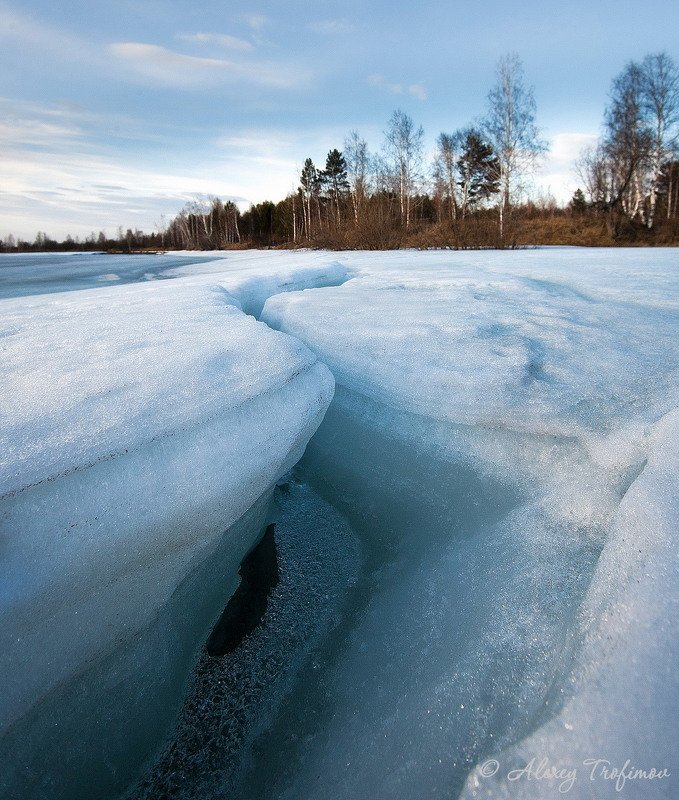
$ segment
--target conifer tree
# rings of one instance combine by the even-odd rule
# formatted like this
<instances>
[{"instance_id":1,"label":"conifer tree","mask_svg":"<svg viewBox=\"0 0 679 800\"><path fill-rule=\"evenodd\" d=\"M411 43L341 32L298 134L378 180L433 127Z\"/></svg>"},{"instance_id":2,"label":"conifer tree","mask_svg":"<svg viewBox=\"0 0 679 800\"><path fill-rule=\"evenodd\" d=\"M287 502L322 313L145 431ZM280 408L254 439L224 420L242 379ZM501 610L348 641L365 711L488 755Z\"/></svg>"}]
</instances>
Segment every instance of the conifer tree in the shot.
<instances>
[{"instance_id":1,"label":"conifer tree","mask_svg":"<svg viewBox=\"0 0 679 800\"><path fill-rule=\"evenodd\" d=\"M588 205L584 193L581 188L575 189L575 191L569 203L569 208L572 214L576 216L581 216L587 211Z\"/></svg>"},{"instance_id":2,"label":"conifer tree","mask_svg":"<svg viewBox=\"0 0 679 800\"><path fill-rule=\"evenodd\" d=\"M322 173L322 181L327 188L328 194L335 208L336 217L338 226L341 222L340 202L347 192L349 187L346 162L342 153L335 148L328 153L326 161L325 169Z\"/></svg>"},{"instance_id":3,"label":"conifer tree","mask_svg":"<svg viewBox=\"0 0 679 800\"><path fill-rule=\"evenodd\" d=\"M318 208L319 218L320 221L320 206L318 203L318 199L321 187L321 178L311 158L306 158L300 177L300 184L303 207L304 226L307 239L311 239L312 223L312 204L315 199Z\"/></svg>"},{"instance_id":4,"label":"conifer tree","mask_svg":"<svg viewBox=\"0 0 679 800\"><path fill-rule=\"evenodd\" d=\"M472 127L461 132L458 136L460 141L461 155L457 163L460 180L462 216L466 215L467 210L480 202L489 198L500 191L500 166L499 161L491 145L484 140L480 132Z\"/></svg>"}]
</instances>

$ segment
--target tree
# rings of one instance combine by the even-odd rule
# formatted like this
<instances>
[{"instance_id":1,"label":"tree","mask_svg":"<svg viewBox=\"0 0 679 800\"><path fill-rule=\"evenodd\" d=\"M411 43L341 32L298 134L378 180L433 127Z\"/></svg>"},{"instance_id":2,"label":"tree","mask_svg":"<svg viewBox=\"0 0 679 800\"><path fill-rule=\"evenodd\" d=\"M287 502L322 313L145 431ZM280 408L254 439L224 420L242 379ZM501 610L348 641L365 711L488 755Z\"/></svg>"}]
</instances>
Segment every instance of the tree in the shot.
<instances>
[{"instance_id":1,"label":"tree","mask_svg":"<svg viewBox=\"0 0 679 800\"><path fill-rule=\"evenodd\" d=\"M666 205L665 214L668 220L677 217L677 210L679 207L679 159L675 156L668 161L664 166L659 187L659 192L664 196Z\"/></svg>"},{"instance_id":2,"label":"tree","mask_svg":"<svg viewBox=\"0 0 679 800\"><path fill-rule=\"evenodd\" d=\"M630 220L638 219L645 221L644 199L647 193L646 177L650 161L652 134L644 111L644 78L642 68L632 61L625 68L613 81L609 104L605 113L605 130L603 146L603 153L609 159L610 191L610 207L614 210L619 204Z\"/></svg>"},{"instance_id":3,"label":"tree","mask_svg":"<svg viewBox=\"0 0 679 800\"><path fill-rule=\"evenodd\" d=\"M500 166L499 160L490 144L484 140L480 131L472 127L458 133L460 144L461 153L456 165L459 175L459 184L461 191L461 205L463 218L466 214L468 209L498 193L499 189Z\"/></svg>"},{"instance_id":4,"label":"tree","mask_svg":"<svg viewBox=\"0 0 679 800\"><path fill-rule=\"evenodd\" d=\"M351 131L344 143L344 151L347 168L347 176L352 203L355 223L358 224L365 201L368 189L368 178L370 163L370 158L366 141L355 131Z\"/></svg>"},{"instance_id":5,"label":"tree","mask_svg":"<svg viewBox=\"0 0 679 800\"><path fill-rule=\"evenodd\" d=\"M501 196L499 205L500 215L500 235L503 236L504 215L513 199L513 195L519 187L521 177L535 166L538 157L546 151L546 145L540 138L538 129L535 124L536 106L533 89L525 85L522 64L517 54L511 52L499 61L496 70L497 82L488 95L488 109L483 125L483 131L495 154L498 165L498 178Z\"/></svg>"},{"instance_id":6,"label":"tree","mask_svg":"<svg viewBox=\"0 0 679 800\"><path fill-rule=\"evenodd\" d=\"M434 163L434 179L438 194L442 196L451 222L457 218L458 205L457 190L457 147L460 135L441 133L437 140L437 148Z\"/></svg>"},{"instance_id":7,"label":"tree","mask_svg":"<svg viewBox=\"0 0 679 800\"><path fill-rule=\"evenodd\" d=\"M576 165L595 208L608 211L609 223L616 229L621 218L640 222L650 228L654 226L658 197L668 191L667 214L671 216L671 179L668 187L668 167L675 156L679 121L679 72L671 58L664 53L646 55L641 63L629 62L613 80L604 119L604 133L597 147L584 151Z\"/></svg>"},{"instance_id":8,"label":"tree","mask_svg":"<svg viewBox=\"0 0 679 800\"><path fill-rule=\"evenodd\" d=\"M245 213L242 220L245 233L249 240L259 245L273 245L275 240L274 232L275 224L275 213L276 207L272 201L264 201L258 204L252 205Z\"/></svg>"},{"instance_id":9,"label":"tree","mask_svg":"<svg viewBox=\"0 0 679 800\"><path fill-rule=\"evenodd\" d=\"M335 148L328 153L325 168L320 177L323 184L327 189L330 198L335 208L337 224L341 224L340 202L345 196L349 186L347 174L347 167L345 159L341 152Z\"/></svg>"},{"instance_id":10,"label":"tree","mask_svg":"<svg viewBox=\"0 0 679 800\"><path fill-rule=\"evenodd\" d=\"M589 145L583 149L575 163L575 170L582 181L589 198L590 204L595 211L603 211L611 207L612 201L612 192L613 180L611 172L611 162L601 141L595 146Z\"/></svg>"},{"instance_id":11,"label":"tree","mask_svg":"<svg viewBox=\"0 0 679 800\"><path fill-rule=\"evenodd\" d=\"M577 188L574 193L569 203L569 209L574 216L581 216L586 213L588 206L585 196L581 188Z\"/></svg>"},{"instance_id":12,"label":"tree","mask_svg":"<svg viewBox=\"0 0 679 800\"><path fill-rule=\"evenodd\" d=\"M311 239L312 223L312 202L315 200L317 204L321 186L321 179L317 170L311 158L306 158L300 177L300 187L302 198L304 217L304 225L307 239ZM320 221L320 205L318 211Z\"/></svg>"},{"instance_id":13,"label":"tree","mask_svg":"<svg viewBox=\"0 0 679 800\"><path fill-rule=\"evenodd\" d=\"M642 96L642 108L647 120L650 136L650 191L647 224L649 228L653 228L657 200L663 178L663 170L674 154L677 140L677 125L679 121L679 71L673 60L665 52L646 56L643 60L641 66ZM670 214L670 204L668 203L668 219Z\"/></svg>"},{"instance_id":14,"label":"tree","mask_svg":"<svg viewBox=\"0 0 679 800\"><path fill-rule=\"evenodd\" d=\"M385 136L385 148L386 154L392 168L392 174L395 179L399 202L401 220L406 229L410 226L411 215L411 200L417 189L417 185L420 179L424 132L421 126L416 128L412 118L400 110L395 110L390 118Z\"/></svg>"}]
</instances>

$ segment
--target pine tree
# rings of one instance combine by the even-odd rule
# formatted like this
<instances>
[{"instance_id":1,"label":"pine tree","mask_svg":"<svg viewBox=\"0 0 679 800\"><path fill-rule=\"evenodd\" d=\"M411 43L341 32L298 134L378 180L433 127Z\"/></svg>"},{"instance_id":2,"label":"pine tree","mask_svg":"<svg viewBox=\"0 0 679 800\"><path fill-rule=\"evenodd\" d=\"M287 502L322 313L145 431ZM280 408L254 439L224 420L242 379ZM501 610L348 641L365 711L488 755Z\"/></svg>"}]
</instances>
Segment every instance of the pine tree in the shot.
<instances>
[{"instance_id":1,"label":"pine tree","mask_svg":"<svg viewBox=\"0 0 679 800\"><path fill-rule=\"evenodd\" d=\"M323 183L327 188L328 194L335 208L337 224L341 224L340 201L345 197L349 187L346 162L342 153L335 148L328 153L326 161L325 169L321 174L321 179Z\"/></svg>"},{"instance_id":2,"label":"pine tree","mask_svg":"<svg viewBox=\"0 0 679 800\"><path fill-rule=\"evenodd\" d=\"M582 216L588 210L588 205L584 193L579 187L574 193L572 198L569 203L569 207L572 214L576 216Z\"/></svg>"},{"instance_id":3,"label":"pine tree","mask_svg":"<svg viewBox=\"0 0 679 800\"><path fill-rule=\"evenodd\" d=\"M304 216L304 223L307 239L311 238L312 225L311 220L311 214L312 204L315 199L318 207L319 220L320 222L320 205L318 201L322 183L321 178L311 158L306 158L300 178L300 185L302 197Z\"/></svg>"},{"instance_id":4,"label":"pine tree","mask_svg":"<svg viewBox=\"0 0 679 800\"><path fill-rule=\"evenodd\" d=\"M468 209L480 202L489 198L500 191L500 165L491 145L485 141L478 130L471 128L462 132L460 137L462 153L457 165L460 177L459 185L461 190L462 202L462 213L464 218Z\"/></svg>"}]
</instances>

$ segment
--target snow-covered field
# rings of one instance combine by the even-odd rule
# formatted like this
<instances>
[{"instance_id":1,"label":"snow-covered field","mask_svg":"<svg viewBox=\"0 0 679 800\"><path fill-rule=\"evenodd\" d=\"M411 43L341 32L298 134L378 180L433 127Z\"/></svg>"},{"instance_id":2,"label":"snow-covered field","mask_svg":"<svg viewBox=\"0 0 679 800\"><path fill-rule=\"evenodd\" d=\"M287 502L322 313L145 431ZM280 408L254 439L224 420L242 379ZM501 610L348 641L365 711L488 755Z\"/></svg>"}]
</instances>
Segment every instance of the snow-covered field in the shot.
<instances>
[{"instance_id":1,"label":"snow-covered field","mask_svg":"<svg viewBox=\"0 0 679 800\"><path fill-rule=\"evenodd\" d=\"M322 798L557 797L566 771L573 798L677 796L678 639L679 309L678 251L563 249L512 252L252 252L124 257L0 257L0 420L0 682L2 796L63 798L115 797L144 771L132 797ZM238 582L238 566L270 518L277 518L282 580L247 658L226 657L217 671L199 654L202 644ZM667 770L672 776L611 779L587 760L606 759L611 769ZM287 500L273 499L274 487L303 455ZM216 705L207 675L232 687ZM313 553L314 530L325 553L337 547L330 561ZM267 691L252 689L251 675L265 676ZM548 760L538 776L526 768L532 761Z\"/></svg>"}]
</instances>

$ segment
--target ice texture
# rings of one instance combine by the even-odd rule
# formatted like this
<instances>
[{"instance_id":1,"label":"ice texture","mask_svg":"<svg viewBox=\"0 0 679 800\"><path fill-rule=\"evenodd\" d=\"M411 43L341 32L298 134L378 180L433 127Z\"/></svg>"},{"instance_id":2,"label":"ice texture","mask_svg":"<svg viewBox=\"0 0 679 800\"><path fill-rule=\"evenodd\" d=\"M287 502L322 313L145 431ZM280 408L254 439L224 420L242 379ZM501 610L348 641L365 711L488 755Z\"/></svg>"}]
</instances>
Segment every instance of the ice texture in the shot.
<instances>
[{"instance_id":1,"label":"ice texture","mask_svg":"<svg viewBox=\"0 0 679 800\"><path fill-rule=\"evenodd\" d=\"M660 276L654 268L598 272L589 254L578 261L570 250L519 254L450 255L437 267L431 261L442 261L441 254L399 254L398 260L384 257L372 267L366 257L351 267L364 274L337 288L271 298L262 319L307 341L343 385L398 407L452 422L576 436L588 432L604 432L632 420L655 419L674 405L678 373L676 274L674 252L661 252L658 257L669 264ZM656 279L667 287L661 299L657 297ZM609 253L607 261L616 263L627 256Z\"/></svg>"},{"instance_id":2,"label":"ice texture","mask_svg":"<svg viewBox=\"0 0 679 800\"><path fill-rule=\"evenodd\" d=\"M279 571L279 583L269 598L265 622L234 652L221 659L202 655L177 728L168 746L141 786L137 786L129 796L137 800L155 800L159 797L187 797L203 800L216 796L236 796L242 765L256 748L257 738L276 718L301 669L309 668L309 655L338 623L345 595L355 583L360 560L352 530L336 509L319 497L308 484L301 484L291 476L277 487L272 511Z\"/></svg>"},{"instance_id":3,"label":"ice texture","mask_svg":"<svg viewBox=\"0 0 679 800\"><path fill-rule=\"evenodd\" d=\"M581 782L572 796L595 797L612 787L585 781L583 758L608 758L620 768L629 758L637 768L676 771L676 634L672 632L677 600L676 533L677 428L673 421L679 383L677 252L551 250L523 253L343 255L357 277L339 287L271 297L261 319L305 342L331 369L338 384L334 401L305 456L306 467L375 551L371 595L343 649L322 679L330 712L306 732L304 750L272 742L265 760L299 758L293 775L263 788L254 775L244 796L413 798L441 796L548 796L545 782L507 782L507 770L546 754L580 768ZM629 796L670 797L677 787L676 778L639 783ZM492 781L475 771L465 787L466 773L494 756L501 766Z\"/></svg>"},{"instance_id":4,"label":"ice texture","mask_svg":"<svg viewBox=\"0 0 679 800\"><path fill-rule=\"evenodd\" d=\"M677 534L679 519L677 480L679 473L679 412L670 412L652 429L649 460L619 504L572 634L573 663L567 665L567 677L554 700L562 706L555 716L519 743L493 756L501 768L489 777L480 764L469 777L462 798L543 798L547 791L572 791L575 797L592 799L620 797L669 798L677 795L676 723L679 718L679 677L676 670L679 636L676 623L679 613L679 593L677 589ZM562 777L549 780L507 779L535 760L536 767L543 760ZM648 777L652 770L661 777Z\"/></svg>"},{"instance_id":5,"label":"ice texture","mask_svg":"<svg viewBox=\"0 0 679 800\"><path fill-rule=\"evenodd\" d=\"M228 291L217 283L177 280L2 300L1 342L3 379L0 385L0 679L3 685L0 720L4 796L25 781L27 796L86 796L87 779L98 783L102 797L114 786L123 789L131 767L140 764L179 701L182 682L196 650L237 584L238 563L259 536L274 483L298 460L332 397L334 382L328 369L301 343L256 321L238 308L238 281L230 280ZM185 603L186 627L180 631L167 611L199 572L203 576ZM149 728L159 691L164 695L164 709ZM175 654L162 639L162 631L177 637ZM286 289L269 276L264 278L271 292ZM69 767L68 748L85 766ZM93 734L95 724L108 726L108 732ZM60 721L56 737L50 719ZM126 737L134 756L124 753ZM148 729L138 737L135 724Z\"/></svg>"}]
</instances>

